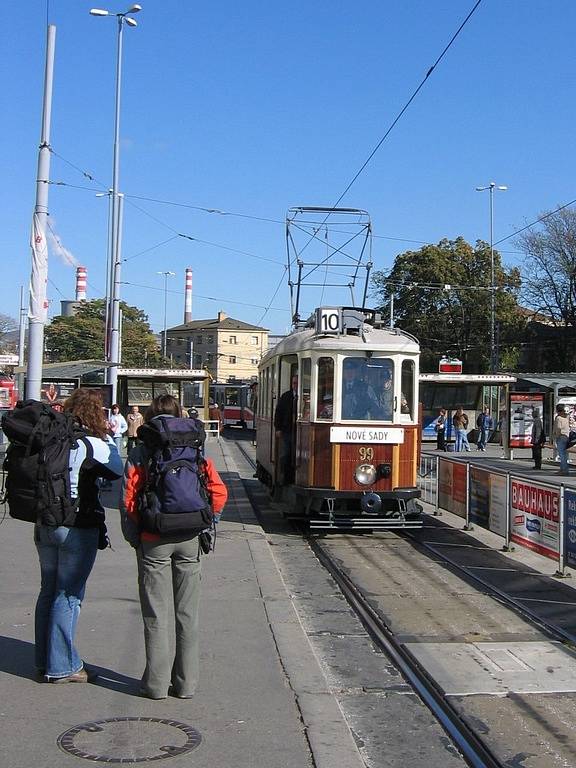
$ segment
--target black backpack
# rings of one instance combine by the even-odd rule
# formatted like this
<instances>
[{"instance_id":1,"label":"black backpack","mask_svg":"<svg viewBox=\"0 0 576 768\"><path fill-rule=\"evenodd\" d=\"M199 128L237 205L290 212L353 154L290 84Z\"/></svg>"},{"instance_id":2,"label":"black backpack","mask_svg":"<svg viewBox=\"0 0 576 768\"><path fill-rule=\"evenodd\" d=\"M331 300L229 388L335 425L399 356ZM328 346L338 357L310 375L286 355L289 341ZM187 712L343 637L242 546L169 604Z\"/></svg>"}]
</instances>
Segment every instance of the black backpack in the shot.
<instances>
[{"instance_id":1,"label":"black backpack","mask_svg":"<svg viewBox=\"0 0 576 768\"><path fill-rule=\"evenodd\" d=\"M141 528L146 531L164 535L195 537L213 526L213 517L206 485L204 462L201 451L205 438L205 432L201 423L194 419L159 416L138 429L138 438L142 441L150 456L147 467L147 479L144 487L138 498L138 511Z\"/></svg>"},{"instance_id":2,"label":"black backpack","mask_svg":"<svg viewBox=\"0 0 576 768\"><path fill-rule=\"evenodd\" d=\"M53 526L73 526L76 520L78 501L71 498L70 477L70 450L77 446L77 439L86 434L75 424L71 414L56 411L49 405L32 399L18 402L15 408L2 416L2 428L9 441L4 464L3 496L8 505L10 516L19 520Z\"/></svg>"}]
</instances>

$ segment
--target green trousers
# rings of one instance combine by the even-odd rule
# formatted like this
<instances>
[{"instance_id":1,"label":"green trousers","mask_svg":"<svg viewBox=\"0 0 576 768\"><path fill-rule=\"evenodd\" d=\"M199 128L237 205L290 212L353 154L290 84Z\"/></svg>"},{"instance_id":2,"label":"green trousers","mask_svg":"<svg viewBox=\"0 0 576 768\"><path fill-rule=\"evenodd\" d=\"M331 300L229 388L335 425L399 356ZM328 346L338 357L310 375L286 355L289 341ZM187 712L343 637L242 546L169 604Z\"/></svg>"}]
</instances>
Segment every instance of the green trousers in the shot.
<instances>
[{"instance_id":1,"label":"green trousers","mask_svg":"<svg viewBox=\"0 0 576 768\"><path fill-rule=\"evenodd\" d=\"M197 538L177 543L142 543L137 551L140 602L143 621L146 657L146 665L142 680L143 692L154 698L166 697L170 683L176 696L189 696L194 693L198 680L199 656L199 606L201 575L201 567ZM173 620L175 630L173 634L170 624Z\"/></svg>"}]
</instances>

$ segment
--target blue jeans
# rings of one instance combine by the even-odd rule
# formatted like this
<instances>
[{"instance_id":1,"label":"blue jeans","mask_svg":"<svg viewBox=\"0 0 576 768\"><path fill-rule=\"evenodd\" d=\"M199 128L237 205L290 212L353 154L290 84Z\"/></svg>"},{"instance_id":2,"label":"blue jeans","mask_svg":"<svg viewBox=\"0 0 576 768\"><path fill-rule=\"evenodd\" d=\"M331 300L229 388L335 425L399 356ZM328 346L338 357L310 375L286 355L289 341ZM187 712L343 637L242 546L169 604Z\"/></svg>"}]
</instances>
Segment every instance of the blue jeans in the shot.
<instances>
[{"instance_id":1,"label":"blue jeans","mask_svg":"<svg viewBox=\"0 0 576 768\"><path fill-rule=\"evenodd\" d=\"M114 436L114 438L113 439L120 455L123 447L123 437L124 436L120 435L118 436Z\"/></svg>"},{"instance_id":2,"label":"blue jeans","mask_svg":"<svg viewBox=\"0 0 576 768\"><path fill-rule=\"evenodd\" d=\"M455 451L462 451L463 449L470 450L466 429L457 429L456 432Z\"/></svg>"},{"instance_id":3,"label":"blue jeans","mask_svg":"<svg viewBox=\"0 0 576 768\"><path fill-rule=\"evenodd\" d=\"M490 431L484 428L480 428L479 430L477 444L478 448L482 449L486 447L487 442L489 441Z\"/></svg>"},{"instance_id":4,"label":"blue jeans","mask_svg":"<svg viewBox=\"0 0 576 768\"><path fill-rule=\"evenodd\" d=\"M567 474L569 472L568 461L568 454L567 447L569 438L565 435L559 435L556 439L556 447L560 461L560 472Z\"/></svg>"},{"instance_id":5,"label":"blue jeans","mask_svg":"<svg viewBox=\"0 0 576 768\"><path fill-rule=\"evenodd\" d=\"M66 677L82 669L83 663L74 645L75 632L87 580L96 559L99 532L97 528L79 528L36 526L35 531L35 540L40 562L41 586L35 609L35 661L37 669L52 678Z\"/></svg>"}]
</instances>

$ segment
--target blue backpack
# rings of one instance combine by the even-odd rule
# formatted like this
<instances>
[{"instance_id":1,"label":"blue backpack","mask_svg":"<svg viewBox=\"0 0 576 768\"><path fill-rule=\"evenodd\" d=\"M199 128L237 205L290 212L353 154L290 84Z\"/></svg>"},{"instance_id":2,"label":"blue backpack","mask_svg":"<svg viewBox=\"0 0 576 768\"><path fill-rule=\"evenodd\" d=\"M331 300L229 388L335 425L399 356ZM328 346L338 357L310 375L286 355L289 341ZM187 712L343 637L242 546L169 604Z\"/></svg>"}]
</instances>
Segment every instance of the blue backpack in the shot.
<instances>
[{"instance_id":1,"label":"blue backpack","mask_svg":"<svg viewBox=\"0 0 576 768\"><path fill-rule=\"evenodd\" d=\"M142 530L162 535L195 537L213 525L213 517L206 485L205 464L201 451L205 438L203 425L194 419L158 416L138 429L138 436L150 454L147 469L147 481L138 500L138 512Z\"/></svg>"}]
</instances>

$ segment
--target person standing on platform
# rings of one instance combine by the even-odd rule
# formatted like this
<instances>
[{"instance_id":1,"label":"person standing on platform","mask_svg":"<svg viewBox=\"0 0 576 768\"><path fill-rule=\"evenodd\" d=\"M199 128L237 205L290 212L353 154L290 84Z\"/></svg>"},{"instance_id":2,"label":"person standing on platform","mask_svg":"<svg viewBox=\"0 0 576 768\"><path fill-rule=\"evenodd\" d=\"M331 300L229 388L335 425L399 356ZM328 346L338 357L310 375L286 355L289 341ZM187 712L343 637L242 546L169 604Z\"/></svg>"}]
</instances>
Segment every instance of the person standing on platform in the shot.
<instances>
[{"instance_id":1,"label":"person standing on platform","mask_svg":"<svg viewBox=\"0 0 576 768\"><path fill-rule=\"evenodd\" d=\"M176 532L161 534L144 530L141 517L141 497L145 492L152 473L155 451L148 435L144 435L143 431L155 432L155 425L168 430L169 425L162 427L165 422L174 422L172 434L181 436L175 447L186 445L185 436L202 438L203 429L198 431L199 422L195 419L183 419L179 403L173 396L165 394L155 398L146 413L146 426L140 431L141 440L128 458L125 466L120 503L121 523L124 537L136 552L140 603L144 629L146 664L141 683L141 695L154 699L165 699L169 694L182 699L193 698L199 675L199 609L201 574L202 533ZM213 520L217 523L227 500L227 490L211 460L197 457L198 477L202 472L202 482L207 494ZM172 605L175 626L171 633L169 624ZM171 642L171 635L175 635L174 647ZM167 513L165 517L178 517Z\"/></svg>"},{"instance_id":2,"label":"person standing on platform","mask_svg":"<svg viewBox=\"0 0 576 768\"><path fill-rule=\"evenodd\" d=\"M108 420L108 425L119 454L121 453L123 437L124 433L127 431L128 425L125 418L120 412L120 408L118 404L114 404L111 409L111 413Z\"/></svg>"},{"instance_id":3,"label":"person standing on platform","mask_svg":"<svg viewBox=\"0 0 576 768\"><path fill-rule=\"evenodd\" d=\"M128 428L128 439L127 450L129 454L131 450L136 444L137 442L137 429L144 423L144 419L142 415L139 411L139 406L133 405L127 417Z\"/></svg>"},{"instance_id":4,"label":"person standing on platform","mask_svg":"<svg viewBox=\"0 0 576 768\"><path fill-rule=\"evenodd\" d=\"M107 426L100 396L95 390L77 388L64 404L64 411L70 413L83 432L70 452L70 496L78 501L76 515L64 525L45 525L39 522L35 525L34 538L40 562L41 585L35 608L35 663L39 679L56 684L89 682L91 678L75 646L75 634L88 578L92 570L98 549L106 547L105 511L99 496L99 478L116 479L122 475L122 462L111 437L107 435Z\"/></svg>"},{"instance_id":5,"label":"person standing on platform","mask_svg":"<svg viewBox=\"0 0 576 768\"><path fill-rule=\"evenodd\" d=\"M544 431L543 424L539 408L533 408L533 419L531 435L532 451L532 455L534 462L534 469L541 470L542 466L542 449L546 439Z\"/></svg>"},{"instance_id":6,"label":"person standing on platform","mask_svg":"<svg viewBox=\"0 0 576 768\"><path fill-rule=\"evenodd\" d=\"M464 413L462 405L458 407L452 419L456 437L455 449L456 453L463 450L470 451L470 447L467 436L468 422L468 416Z\"/></svg>"},{"instance_id":7,"label":"person standing on platform","mask_svg":"<svg viewBox=\"0 0 576 768\"><path fill-rule=\"evenodd\" d=\"M437 450L446 451L446 426L447 420L446 411L444 408L440 408L438 417L436 419L434 426L436 432Z\"/></svg>"},{"instance_id":8,"label":"person standing on platform","mask_svg":"<svg viewBox=\"0 0 576 768\"><path fill-rule=\"evenodd\" d=\"M486 445L489 441L494 424L493 420L490 414L490 410L488 406L485 406L479 415L476 422L477 430L478 434L477 439L477 449L480 451L486 451Z\"/></svg>"},{"instance_id":9,"label":"person standing on platform","mask_svg":"<svg viewBox=\"0 0 576 768\"><path fill-rule=\"evenodd\" d=\"M295 373L291 380L291 389L283 393L279 399L275 410L274 421L276 436L280 441L280 458L282 469L282 478L283 484L290 484L294 482L294 456L298 390L298 377Z\"/></svg>"},{"instance_id":10,"label":"person standing on platform","mask_svg":"<svg viewBox=\"0 0 576 768\"><path fill-rule=\"evenodd\" d=\"M570 420L563 404L556 405L556 416L553 423L552 436L560 461L560 468L557 474L562 475L569 475L568 458L568 450L567 452L570 430Z\"/></svg>"}]
</instances>

